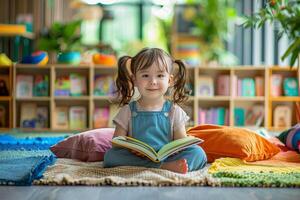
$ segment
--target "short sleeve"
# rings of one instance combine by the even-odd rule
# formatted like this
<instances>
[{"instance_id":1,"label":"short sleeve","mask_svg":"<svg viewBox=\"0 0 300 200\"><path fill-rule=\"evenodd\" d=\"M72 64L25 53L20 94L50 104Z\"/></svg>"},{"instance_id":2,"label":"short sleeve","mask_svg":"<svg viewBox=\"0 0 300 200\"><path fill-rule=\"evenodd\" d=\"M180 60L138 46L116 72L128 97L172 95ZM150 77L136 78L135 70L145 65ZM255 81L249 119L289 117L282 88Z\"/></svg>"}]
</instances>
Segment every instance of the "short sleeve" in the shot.
<instances>
[{"instance_id":1,"label":"short sleeve","mask_svg":"<svg viewBox=\"0 0 300 200\"><path fill-rule=\"evenodd\" d=\"M126 105L122 107L117 114L113 119L113 123L116 125L118 125L122 127L122 128L128 132L129 128L129 121L131 117L131 113L129 105Z\"/></svg>"},{"instance_id":2,"label":"short sleeve","mask_svg":"<svg viewBox=\"0 0 300 200\"><path fill-rule=\"evenodd\" d=\"M183 125L187 125L186 124L190 118L186 113L180 106L176 105L174 105L173 116L173 130L176 131L177 129Z\"/></svg>"}]
</instances>

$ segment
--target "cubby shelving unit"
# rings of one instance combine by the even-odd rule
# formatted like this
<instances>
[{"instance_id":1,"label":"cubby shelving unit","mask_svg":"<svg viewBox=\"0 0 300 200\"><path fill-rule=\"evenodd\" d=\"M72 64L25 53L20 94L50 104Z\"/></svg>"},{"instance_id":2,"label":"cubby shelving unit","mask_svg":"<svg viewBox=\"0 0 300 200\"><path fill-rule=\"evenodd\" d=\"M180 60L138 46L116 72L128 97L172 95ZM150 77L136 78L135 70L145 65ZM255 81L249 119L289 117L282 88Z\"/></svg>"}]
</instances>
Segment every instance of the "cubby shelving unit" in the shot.
<instances>
[{"instance_id":1,"label":"cubby shelving unit","mask_svg":"<svg viewBox=\"0 0 300 200\"><path fill-rule=\"evenodd\" d=\"M49 76L49 95L41 97L16 97L16 90L11 87L11 96L5 97L1 97L0 103L4 101L8 103L12 102L12 111L9 116L12 120L8 128L21 128L20 123L20 104L33 102L38 105L45 106L49 109L48 126L44 128L28 129L21 129L30 131L75 132L95 128L94 121L94 112L95 108L110 107L113 105L113 109L117 110L117 104L113 103L113 96L96 96L94 93L94 85L95 75L103 75L107 74L112 75L117 75L117 68L97 65L74 65L52 64L43 66L17 64L12 68L8 68L12 83L11 86L16 85L16 78L18 74L45 74ZM273 97L270 92L271 88L271 76L275 73L281 73L285 77L297 77L299 80L299 70L295 69L275 67L269 68L262 66L246 66L224 67L212 67L201 66L197 67L188 67L188 80L193 91L187 102L183 105L183 109L187 112L191 119L188 126L193 126L198 124L199 118L198 108L225 107L229 112L228 126L236 126L234 112L235 108L240 107L247 109L253 105L261 105L264 111L263 120L260 126L261 127L273 130L280 130L283 128L274 127L273 118L274 107L279 104L290 105L293 111L295 101L300 103L300 97L291 97L285 96ZM84 106L87 111L87 117L86 126L83 130L61 129L54 128L53 122L55 110L59 106ZM55 81L58 76L71 74L69 73L80 73L86 77L87 85L87 93L83 96L55 96ZM257 76L263 77L264 93L262 96L237 96L235 92L236 87L235 77L240 78L252 78ZM214 85L214 96L203 96L199 95L199 81L198 77L204 75L212 77ZM217 95L217 80L219 75L227 75L229 78L229 91L228 95ZM295 110L293 112L292 124L296 123ZM114 116L110 116L109 122L109 126L112 126L111 119Z\"/></svg>"}]
</instances>

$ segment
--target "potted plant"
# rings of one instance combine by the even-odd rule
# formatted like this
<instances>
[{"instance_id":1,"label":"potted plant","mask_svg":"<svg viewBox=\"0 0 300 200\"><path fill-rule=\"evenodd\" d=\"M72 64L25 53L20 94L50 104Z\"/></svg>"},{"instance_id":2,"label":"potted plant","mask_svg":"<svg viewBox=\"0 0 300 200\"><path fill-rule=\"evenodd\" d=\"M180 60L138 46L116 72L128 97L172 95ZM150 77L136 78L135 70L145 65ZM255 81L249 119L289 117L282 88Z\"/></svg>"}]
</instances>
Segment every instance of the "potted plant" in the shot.
<instances>
[{"instance_id":1,"label":"potted plant","mask_svg":"<svg viewBox=\"0 0 300 200\"><path fill-rule=\"evenodd\" d=\"M225 50L224 41L228 40L229 27L229 23L236 19L237 15L234 6L234 1L230 0L188 0L192 4L198 4L199 6L197 10L193 19L195 26L193 35L199 36L201 40L201 52L202 58L207 64L212 63L216 63L224 65L233 65L237 63L237 59L234 55L229 52Z\"/></svg>"},{"instance_id":2,"label":"potted plant","mask_svg":"<svg viewBox=\"0 0 300 200\"><path fill-rule=\"evenodd\" d=\"M253 15L245 17L245 22L242 24L246 27L252 27L259 28L268 21L272 23L278 23L280 30L279 34L279 38L284 34L286 34L290 40L291 43L285 52L281 57L282 61L283 60L290 56L290 66L293 67L298 57L298 68L300 68L300 8L300 0L269 0L264 7L259 10L259 12L253 14Z\"/></svg>"},{"instance_id":3,"label":"potted plant","mask_svg":"<svg viewBox=\"0 0 300 200\"><path fill-rule=\"evenodd\" d=\"M54 52L57 54L57 61L60 63L78 64L80 61L80 52L82 48L81 43L81 36L79 32L81 21L77 20L66 23L62 23L58 22L53 23L49 30L48 30L42 34L38 41L38 45L39 49L47 51Z\"/></svg>"}]
</instances>

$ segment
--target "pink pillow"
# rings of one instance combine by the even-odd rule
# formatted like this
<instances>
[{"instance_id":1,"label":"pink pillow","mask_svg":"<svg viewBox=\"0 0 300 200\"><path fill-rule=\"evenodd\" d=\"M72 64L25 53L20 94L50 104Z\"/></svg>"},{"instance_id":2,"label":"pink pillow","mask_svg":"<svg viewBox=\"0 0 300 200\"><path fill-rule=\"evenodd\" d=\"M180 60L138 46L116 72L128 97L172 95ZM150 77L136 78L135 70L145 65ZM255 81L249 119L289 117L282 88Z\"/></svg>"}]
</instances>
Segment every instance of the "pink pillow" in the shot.
<instances>
[{"instance_id":1,"label":"pink pillow","mask_svg":"<svg viewBox=\"0 0 300 200\"><path fill-rule=\"evenodd\" d=\"M73 136L69 137L55 145L49 148L58 158L67 158L78 159L78 160L91 162L96 161L102 161L104 157L106 151L111 148L111 142L114 132L115 128L99 128L101 129L96 129L80 133Z\"/></svg>"}]
</instances>

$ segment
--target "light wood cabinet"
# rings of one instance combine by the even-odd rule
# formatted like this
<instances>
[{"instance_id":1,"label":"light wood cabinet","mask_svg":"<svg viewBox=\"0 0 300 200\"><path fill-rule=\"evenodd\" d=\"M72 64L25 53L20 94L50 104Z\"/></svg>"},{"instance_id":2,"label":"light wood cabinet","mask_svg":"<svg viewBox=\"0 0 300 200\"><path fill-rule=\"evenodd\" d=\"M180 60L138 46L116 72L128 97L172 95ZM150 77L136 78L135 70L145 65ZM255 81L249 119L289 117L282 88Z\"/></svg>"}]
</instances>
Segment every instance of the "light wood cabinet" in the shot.
<instances>
[{"instance_id":1,"label":"light wood cabinet","mask_svg":"<svg viewBox=\"0 0 300 200\"><path fill-rule=\"evenodd\" d=\"M292 124L296 123L295 111L294 107L295 102L300 102L300 96L291 97L287 96L281 96L275 97L271 95L272 85L271 80L272 74L282 74L282 77L290 77L299 78L299 70L296 69L282 68L277 67L267 68L260 66L210 67L201 66L197 67L188 67L188 82L193 91L187 102L182 107L187 112L191 119L188 127L199 124L201 116L200 109L223 108L228 111L228 115L224 125L237 126L235 113L237 108L243 108L246 116L248 110L255 106L263 108L263 118L259 126L265 128L278 131L285 128L274 127L274 110L277 105L288 105L292 111ZM110 67L94 65L81 65L77 66L57 64L48 65L40 67L35 65L26 65L16 64L13 70L8 67L9 73L14 72L10 80L14 80L12 85L16 85L16 79L19 74L28 74L32 75L41 74L49 76L49 95L41 97L17 97L15 88L12 96L6 97L2 97L0 103L5 100L9 106L13 101L13 115L9 115L14 123L7 127L21 128L20 120L21 118L21 105L24 103L34 103L39 106L47 107L49 112L48 117L47 128L23 129L31 131L49 131L58 132L65 131L72 132L95 128L94 123L94 112L96 108L112 107L115 114L118 109L116 104L112 102L113 97L109 96L97 96L94 94L95 82L95 76L107 74L117 75L117 67ZM72 106L82 106L86 108L87 115L85 128L78 130L68 128L60 129L55 127L54 122L56 109L59 107L69 107ZM69 73L77 73L83 75L86 79L87 88L85 96L55 96L55 82L58 77L71 74ZM255 79L256 76L262 78L263 90L262 94L251 96L239 96L237 89L237 79L251 78ZM213 84L213 96L201 95L201 81L200 77L211 77ZM221 76L226 77L228 82L228 94L219 93L218 84L218 78ZM111 120L113 116L110 116L109 126L112 126ZM241 127L248 127L246 124Z\"/></svg>"}]
</instances>

